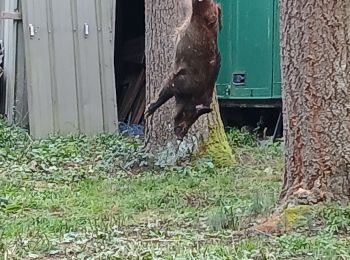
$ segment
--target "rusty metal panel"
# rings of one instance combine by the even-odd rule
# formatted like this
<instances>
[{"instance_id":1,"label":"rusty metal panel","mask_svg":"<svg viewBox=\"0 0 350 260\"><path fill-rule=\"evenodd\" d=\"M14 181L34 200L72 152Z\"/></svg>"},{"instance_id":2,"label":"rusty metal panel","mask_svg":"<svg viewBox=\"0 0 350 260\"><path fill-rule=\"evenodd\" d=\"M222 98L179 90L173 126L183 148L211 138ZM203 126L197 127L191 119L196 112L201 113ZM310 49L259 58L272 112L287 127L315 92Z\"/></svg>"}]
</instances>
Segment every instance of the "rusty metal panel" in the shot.
<instances>
[{"instance_id":1,"label":"rusty metal panel","mask_svg":"<svg viewBox=\"0 0 350 260\"><path fill-rule=\"evenodd\" d=\"M30 130L32 135L36 138L41 138L53 133L65 134L76 133L95 134L105 132L114 132L116 128L117 118L113 61L114 53L113 39L114 35L114 17L115 9L111 11L115 4L115 0L25 0L23 4L22 12L24 27L27 72L29 82L28 86L29 102Z\"/></svg>"}]
</instances>

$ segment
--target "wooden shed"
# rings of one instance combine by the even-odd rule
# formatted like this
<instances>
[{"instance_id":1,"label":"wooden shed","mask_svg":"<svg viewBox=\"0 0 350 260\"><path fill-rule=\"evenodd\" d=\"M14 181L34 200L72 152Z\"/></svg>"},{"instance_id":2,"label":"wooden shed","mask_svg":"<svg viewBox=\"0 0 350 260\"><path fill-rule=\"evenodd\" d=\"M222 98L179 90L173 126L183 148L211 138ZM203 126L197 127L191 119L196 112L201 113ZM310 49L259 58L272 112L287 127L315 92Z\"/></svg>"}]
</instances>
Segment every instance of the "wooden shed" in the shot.
<instances>
[{"instance_id":1,"label":"wooden shed","mask_svg":"<svg viewBox=\"0 0 350 260\"><path fill-rule=\"evenodd\" d=\"M5 55L4 60L5 81L0 84L0 113L4 114L9 122L28 128L33 138L41 138L53 134L65 135L78 133L91 134L116 132L118 128L118 119L127 123L142 123L145 100L144 37L145 30L144 0L0 0L0 39L4 44Z\"/></svg>"}]
</instances>

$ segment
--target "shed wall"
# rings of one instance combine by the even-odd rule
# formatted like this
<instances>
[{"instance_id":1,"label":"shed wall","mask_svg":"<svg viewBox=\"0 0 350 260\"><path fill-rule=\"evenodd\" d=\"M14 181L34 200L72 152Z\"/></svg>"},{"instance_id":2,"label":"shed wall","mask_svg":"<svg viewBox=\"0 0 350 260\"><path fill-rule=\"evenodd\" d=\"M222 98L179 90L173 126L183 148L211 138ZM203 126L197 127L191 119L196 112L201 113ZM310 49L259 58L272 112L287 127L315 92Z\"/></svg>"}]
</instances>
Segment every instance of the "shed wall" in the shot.
<instances>
[{"instance_id":1,"label":"shed wall","mask_svg":"<svg viewBox=\"0 0 350 260\"><path fill-rule=\"evenodd\" d=\"M4 58L4 70L5 72L4 77L5 81L5 85L3 85L2 93L5 98L5 103L4 112L6 116L10 122L14 122L15 106L15 96L16 68L16 57L17 33L18 21L10 19L6 19L1 21L0 27L2 28L0 35L4 42L5 57ZM18 0L5 0L1 1L2 5L0 7L2 11L10 12L14 12L18 7Z\"/></svg>"},{"instance_id":2,"label":"shed wall","mask_svg":"<svg viewBox=\"0 0 350 260\"><path fill-rule=\"evenodd\" d=\"M53 133L65 135L75 133L95 134L105 132L114 132L117 128L117 113L114 68L114 38L115 16L115 0L24 0L22 6L27 77L30 132L36 138L41 138Z\"/></svg>"}]
</instances>

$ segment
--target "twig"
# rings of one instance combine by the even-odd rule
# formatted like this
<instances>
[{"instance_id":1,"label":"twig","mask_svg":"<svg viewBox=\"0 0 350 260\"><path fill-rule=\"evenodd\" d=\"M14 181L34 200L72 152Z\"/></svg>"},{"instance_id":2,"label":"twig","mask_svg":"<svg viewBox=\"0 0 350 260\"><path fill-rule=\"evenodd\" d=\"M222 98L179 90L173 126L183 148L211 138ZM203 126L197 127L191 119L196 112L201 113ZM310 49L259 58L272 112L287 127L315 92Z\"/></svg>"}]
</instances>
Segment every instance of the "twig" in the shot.
<instances>
[{"instance_id":1,"label":"twig","mask_svg":"<svg viewBox=\"0 0 350 260\"><path fill-rule=\"evenodd\" d=\"M150 239L133 239L125 238L121 238L121 240L129 242L156 242L169 243L173 243L178 241L166 239L160 239L156 238Z\"/></svg>"},{"instance_id":2,"label":"twig","mask_svg":"<svg viewBox=\"0 0 350 260\"><path fill-rule=\"evenodd\" d=\"M270 234L264 232L257 229L253 229L255 230L251 230L261 234L270 238L274 238L274 236Z\"/></svg>"},{"instance_id":3,"label":"twig","mask_svg":"<svg viewBox=\"0 0 350 260\"><path fill-rule=\"evenodd\" d=\"M125 173L129 174L130 175L134 174L130 171L126 169L120 165L116 164L114 164L114 167L118 168Z\"/></svg>"},{"instance_id":4,"label":"twig","mask_svg":"<svg viewBox=\"0 0 350 260\"><path fill-rule=\"evenodd\" d=\"M20 160L28 153L32 146L34 142L30 135L29 136L28 132L26 132L26 136L27 136L30 142L26 149L25 150L21 155L19 159Z\"/></svg>"},{"instance_id":5,"label":"twig","mask_svg":"<svg viewBox=\"0 0 350 260\"><path fill-rule=\"evenodd\" d=\"M26 132L26 135L32 144L34 142L32 138L29 134L30 133Z\"/></svg>"}]
</instances>

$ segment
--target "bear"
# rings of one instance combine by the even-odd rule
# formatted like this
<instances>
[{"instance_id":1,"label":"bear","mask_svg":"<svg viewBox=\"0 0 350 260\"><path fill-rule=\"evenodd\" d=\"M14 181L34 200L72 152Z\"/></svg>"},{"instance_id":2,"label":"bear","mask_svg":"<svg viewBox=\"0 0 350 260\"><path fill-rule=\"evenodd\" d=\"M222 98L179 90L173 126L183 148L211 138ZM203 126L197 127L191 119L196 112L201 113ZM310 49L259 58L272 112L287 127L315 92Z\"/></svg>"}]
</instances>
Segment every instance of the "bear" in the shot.
<instances>
[{"instance_id":1,"label":"bear","mask_svg":"<svg viewBox=\"0 0 350 260\"><path fill-rule=\"evenodd\" d=\"M218 34L221 29L221 10L219 5L213 0L192 0L192 12L188 19L177 29L178 37L176 44L175 60L173 69L164 82L156 99L149 104L145 113L145 117L152 115L157 109L173 97L175 97L176 107L176 111L174 119L174 132L177 140L182 140L187 134L190 128L197 120L202 115L212 112L211 105L213 97L215 84L217 79L221 64L221 59L217 40Z\"/></svg>"}]
</instances>

